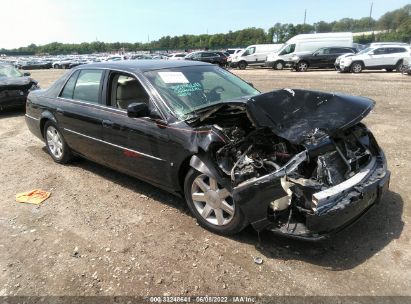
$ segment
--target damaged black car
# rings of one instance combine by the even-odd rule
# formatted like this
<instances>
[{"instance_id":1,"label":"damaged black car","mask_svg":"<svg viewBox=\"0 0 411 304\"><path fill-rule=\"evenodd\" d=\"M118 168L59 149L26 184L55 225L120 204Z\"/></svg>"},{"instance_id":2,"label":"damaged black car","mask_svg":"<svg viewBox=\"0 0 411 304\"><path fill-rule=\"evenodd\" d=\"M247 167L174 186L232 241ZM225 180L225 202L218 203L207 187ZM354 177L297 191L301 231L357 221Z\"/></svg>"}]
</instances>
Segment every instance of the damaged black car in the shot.
<instances>
[{"instance_id":1,"label":"damaged black car","mask_svg":"<svg viewBox=\"0 0 411 304\"><path fill-rule=\"evenodd\" d=\"M361 121L374 107L374 102L368 98L329 93L287 89L261 93L251 85L225 70L210 64L185 61L149 61L101 63L78 67L61 78L50 89L33 92L28 97L26 121L30 130L45 143L52 158L59 163L68 163L74 155L78 155L153 184L170 192L183 196L200 225L214 232L227 235L237 233L250 224L258 231L266 230L297 238L318 240L329 236L354 222L380 201L389 184L390 175L383 152L372 134Z\"/></svg>"},{"instance_id":2,"label":"damaged black car","mask_svg":"<svg viewBox=\"0 0 411 304\"><path fill-rule=\"evenodd\" d=\"M31 73L22 73L15 68L11 65L6 63L0 63L0 111L9 108L24 108L26 101L28 93L33 90L39 89L38 83L33 79L29 77Z\"/></svg>"}]
</instances>

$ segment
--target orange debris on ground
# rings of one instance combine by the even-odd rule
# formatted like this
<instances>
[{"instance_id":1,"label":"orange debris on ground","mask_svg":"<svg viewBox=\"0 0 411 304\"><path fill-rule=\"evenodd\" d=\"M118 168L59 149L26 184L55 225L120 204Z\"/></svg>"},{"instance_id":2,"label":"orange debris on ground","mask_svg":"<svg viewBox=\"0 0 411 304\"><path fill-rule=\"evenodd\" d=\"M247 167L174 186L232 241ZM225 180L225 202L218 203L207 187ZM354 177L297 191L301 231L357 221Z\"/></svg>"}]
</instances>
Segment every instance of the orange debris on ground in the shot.
<instances>
[{"instance_id":1,"label":"orange debris on ground","mask_svg":"<svg viewBox=\"0 0 411 304\"><path fill-rule=\"evenodd\" d=\"M16 201L22 203L36 204L37 205L41 203L50 197L51 193L49 192L38 189L35 189L30 191L16 194Z\"/></svg>"}]
</instances>

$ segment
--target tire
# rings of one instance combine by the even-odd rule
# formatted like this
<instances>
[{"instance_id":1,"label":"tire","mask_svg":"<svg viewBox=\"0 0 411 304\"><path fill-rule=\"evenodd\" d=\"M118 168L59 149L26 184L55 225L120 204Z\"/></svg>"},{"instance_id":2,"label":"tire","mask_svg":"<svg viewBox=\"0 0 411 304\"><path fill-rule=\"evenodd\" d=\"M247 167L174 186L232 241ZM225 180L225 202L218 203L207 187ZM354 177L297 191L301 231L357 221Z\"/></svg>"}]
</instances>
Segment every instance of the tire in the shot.
<instances>
[{"instance_id":1,"label":"tire","mask_svg":"<svg viewBox=\"0 0 411 304\"><path fill-rule=\"evenodd\" d=\"M363 64L360 62L354 62L353 64L352 62L351 68L351 72L354 73L361 73L363 69Z\"/></svg>"},{"instance_id":2,"label":"tire","mask_svg":"<svg viewBox=\"0 0 411 304\"><path fill-rule=\"evenodd\" d=\"M300 72L306 72L308 69L308 63L304 61L300 61L297 65L296 70Z\"/></svg>"},{"instance_id":3,"label":"tire","mask_svg":"<svg viewBox=\"0 0 411 304\"><path fill-rule=\"evenodd\" d=\"M387 72L392 72L394 70L392 69L386 69Z\"/></svg>"},{"instance_id":4,"label":"tire","mask_svg":"<svg viewBox=\"0 0 411 304\"><path fill-rule=\"evenodd\" d=\"M402 60L400 60L396 65L396 71L402 73L405 69L405 67Z\"/></svg>"},{"instance_id":5,"label":"tire","mask_svg":"<svg viewBox=\"0 0 411 304\"><path fill-rule=\"evenodd\" d=\"M248 224L240 208L233 200L229 191L221 186L213 179L208 176L193 169L190 169L186 176L184 184L184 192L186 201L191 212L196 218L199 224L204 228L212 232L223 235L232 235L237 233L244 229Z\"/></svg>"},{"instance_id":6,"label":"tire","mask_svg":"<svg viewBox=\"0 0 411 304\"><path fill-rule=\"evenodd\" d=\"M284 68L284 62L280 61L278 61L274 63L273 69L278 70L283 70Z\"/></svg>"},{"instance_id":7,"label":"tire","mask_svg":"<svg viewBox=\"0 0 411 304\"><path fill-rule=\"evenodd\" d=\"M246 69L247 65L247 63L243 61L242 61L238 63L238 67L241 71L242 70Z\"/></svg>"},{"instance_id":8,"label":"tire","mask_svg":"<svg viewBox=\"0 0 411 304\"><path fill-rule=\"evenodd\" d=\"M60 66L57 64L56 64L52 67L55 69L60 69Z\"/></svg>"},{"instance_id":9,"label":"tire","mask_svg":"<svg viewBox=\"0 0 411 304\"><path fill-rule=\"evenodd\" d=\"M43 134L46 144L47 150L50 155L54 161L61 164L65 164L69 162L73 157L71 150L65 141L59 129L55 123L49 120L45 123L44 130L44 134Z\"/></svg>"}]
</instances>

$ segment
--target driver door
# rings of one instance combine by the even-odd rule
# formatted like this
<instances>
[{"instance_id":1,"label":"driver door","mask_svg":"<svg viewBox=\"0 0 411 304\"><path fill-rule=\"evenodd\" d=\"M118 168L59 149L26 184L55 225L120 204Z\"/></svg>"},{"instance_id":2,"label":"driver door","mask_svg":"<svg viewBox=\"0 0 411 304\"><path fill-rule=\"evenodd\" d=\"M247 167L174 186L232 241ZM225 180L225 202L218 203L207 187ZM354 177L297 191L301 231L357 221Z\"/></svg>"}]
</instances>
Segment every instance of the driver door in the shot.
<instances>
[{"instance_id":1,"label":"driver door","mask_svg":"<svg viewBox=\"0 0 411 304\"><path fill-rule=\"evenodd\" d=\"M159 121L149 117L135 118L128 117L127 112L127 106L133 103L146 102L149 108L153 108L152 101L144 88L139 81L133 76L121 72L111 71L108 80L106 88L106 97L107 108L102 122L103 128L103 139L110 148L105 157L106 162L110 167L128 174L161 186L166 183L170 169L168 149L167 148L169 139L167 131Z\"/></svg>"}]
</instances>

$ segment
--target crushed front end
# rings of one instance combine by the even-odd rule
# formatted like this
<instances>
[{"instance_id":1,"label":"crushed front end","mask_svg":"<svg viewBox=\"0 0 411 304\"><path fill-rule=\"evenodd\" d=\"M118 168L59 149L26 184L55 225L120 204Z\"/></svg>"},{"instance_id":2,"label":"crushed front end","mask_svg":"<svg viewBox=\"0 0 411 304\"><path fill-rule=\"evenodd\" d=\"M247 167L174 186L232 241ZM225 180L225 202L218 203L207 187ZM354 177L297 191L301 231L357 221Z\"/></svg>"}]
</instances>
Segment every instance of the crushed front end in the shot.
<instances>
[{"instance_id":1,"label":"crushed front end","mask_svg":"<svg viewBox=\"0 0 411 304\"><path fill-rule=\"evenodd\" d=\"M238 202L256 230L268 229L274 232L302 238L320 239L347 226L361 216L375 203L379 200L389 184L390 173L387 169L384 154L378 146L373 136L365 126L359 124L333 137L318 132L315 137L308 139L297 153L283 146L276 146L272 155L260 159L253 156L244 156L235 170L233 176L241 179L234 179L233 198ZM257 171L264 167L269 171L273 168L272 172L263 175L259 174L244 181L244 175L250 175L251 170L250 163Z\"/></svg>"},{"instance_id":2,"label":"crushed front end","mask_svg":"<svg viewBox=\"0 0 411 304\"><path fill-rule=\"evenodd\" d=\"M204 122L211 122L214 130L224 137L224 144L215 144L208 152L215 166L220 183L229 186L234 200L239 206L251 225L258 231L267 230L284 235L306 239L322 239L354 222L379 200L389 185L390 173L387 169L385 156L371 132L360 121L374 108L374 103L366 98L300 90L290 90L286 89L263 94L256 96L242 104L238 102L224 106L205 115Z\"/></svg>"}]
</instances>

